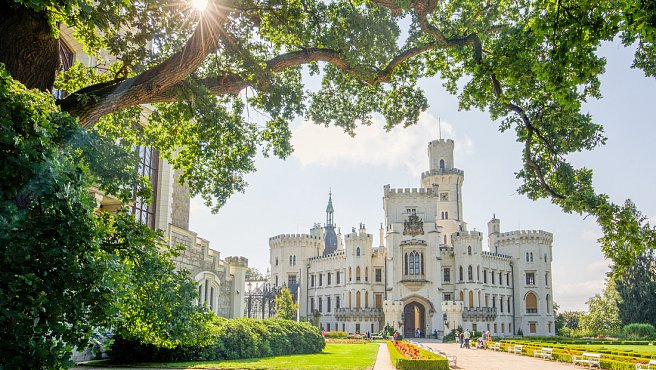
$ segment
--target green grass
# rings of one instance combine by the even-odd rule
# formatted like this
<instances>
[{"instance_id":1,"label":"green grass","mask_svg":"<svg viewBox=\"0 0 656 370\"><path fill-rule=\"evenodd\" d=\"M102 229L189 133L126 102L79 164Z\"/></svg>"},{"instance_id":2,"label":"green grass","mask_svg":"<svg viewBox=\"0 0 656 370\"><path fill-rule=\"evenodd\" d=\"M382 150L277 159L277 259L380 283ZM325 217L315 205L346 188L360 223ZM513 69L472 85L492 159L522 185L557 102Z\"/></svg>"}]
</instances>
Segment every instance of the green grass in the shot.
<instances>
[{"instance_id":1,"label":"green grass","mask_svg":"<svg viewBox=\"0 0 656 370\"><path fill-rule=\"evenodd\" d=\"M223 361L204 361L169 363L156 363L145 364L146 366L161 367L229 369L280 369L297 370L306 369L324 370L340 369L349 370L372 369L378 349L378 344L369 343L365 344L332 344L328 343L322 353L316 354L283 356Z\"/></svg>"},{"instance_id":2,"label":"green grass","mask_svg":"<svg viewBox=\"0 0 656 370\"><path fill-rule=\"evenodd\" d=\"M625 351L629 351L645 353L652 353L656 354L656 345L611 345L607 344L599 345L591 345L584 344L575 346L581 347L592 350L604 348L610 350Z\"/></svg>"}]
</instances>

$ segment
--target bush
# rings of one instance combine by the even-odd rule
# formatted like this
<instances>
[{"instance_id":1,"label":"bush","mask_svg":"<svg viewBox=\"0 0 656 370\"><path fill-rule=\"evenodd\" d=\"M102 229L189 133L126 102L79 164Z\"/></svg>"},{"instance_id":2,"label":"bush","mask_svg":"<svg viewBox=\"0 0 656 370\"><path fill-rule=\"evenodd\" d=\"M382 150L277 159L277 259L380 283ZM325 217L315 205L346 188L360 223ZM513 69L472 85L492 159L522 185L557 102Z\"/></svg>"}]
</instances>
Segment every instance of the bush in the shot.
<instances>
[{"instance_id":1,"label":"bush","mask_svg":"<svg viewBox=\"0 0 656 370\"><path fill-rule=\"evenodd\" d=\"M342 339L347 338L347 333L342 331L330 331L324 333L325 337L325 338Z\"/></svg>"},{"instance_id":2,"label":"bush","mask_svg":"<svg viewBox=\"0 0 656 370\"><path fill-rule=\"evenodd\" d=\"M627 338L631 339L635 339L650 338L655 336L656 331L652 325L648 323L632 323L623 327L623 333Z\"/></svg>"},{"instance_id":3,"label":"bush","mask_svg":"<svg viewBox=\"0 0 656 370\"><path fill-rule=\"evenodd\" d=\"M113 361L124 363L208 360L220 360L264 357L295 354L320 353L325 346L325 342L318 329L310 324L280 319L266 319L262 320L245 318L235 319L216 318L211 322L213 337L209 340L210 344L204 347L197 347L183 346L169 349L165 348L159 348L117 336L110 350L110 355Z\"/></svg>"}]
</instances>

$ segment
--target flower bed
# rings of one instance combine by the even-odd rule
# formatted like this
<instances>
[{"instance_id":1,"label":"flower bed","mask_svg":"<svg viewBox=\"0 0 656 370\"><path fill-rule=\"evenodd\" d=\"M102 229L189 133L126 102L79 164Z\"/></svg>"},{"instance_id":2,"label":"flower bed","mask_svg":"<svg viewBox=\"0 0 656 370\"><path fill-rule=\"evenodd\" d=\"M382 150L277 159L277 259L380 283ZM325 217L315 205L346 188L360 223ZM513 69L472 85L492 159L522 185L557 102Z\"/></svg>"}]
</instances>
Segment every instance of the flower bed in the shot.
<instances>
[{"instance_id":1,"label":"flower bed","mask_svg":"<svg viewBox=\"0 0 656 370\"><path fill-rule=\"evenodd\" d=\"M534 351L543 347L548 347L553 348L553 358L562 362L572 362L572 356L576 355L580 355L585 352L601 353L601 369L624 370L634 370L636 363L647 363L654 355L654 353L647 353L628 351L619 351L615 349L597 348L586 348L576 344L566 344L543 341L523 340L501 340L502 347L518 344L524 345L525 354L529 356L533 356Z\"/></svg>"},{"instance_id":2,"label":"flower bed","mask_svg":"<svg viewBox=\"0 0 656 370\"><path fill-rule=\"evenodd\" d=\"M448 370L449 368L448 360L444 357L437 355L433 353L419 348L409 343L402 341L388 341L387 344L392 364L398 369L407 370Z\"/></svg>"}]
</instances>

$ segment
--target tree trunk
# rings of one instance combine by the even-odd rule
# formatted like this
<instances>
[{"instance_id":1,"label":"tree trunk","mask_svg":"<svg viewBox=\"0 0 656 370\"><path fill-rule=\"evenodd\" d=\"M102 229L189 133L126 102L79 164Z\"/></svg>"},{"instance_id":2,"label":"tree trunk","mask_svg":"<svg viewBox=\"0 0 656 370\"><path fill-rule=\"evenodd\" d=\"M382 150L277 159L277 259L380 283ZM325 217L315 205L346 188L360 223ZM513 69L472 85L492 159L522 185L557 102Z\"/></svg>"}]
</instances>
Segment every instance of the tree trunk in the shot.
<instances>
[{"instance_id":1,"label":"tree trunk","mask_svg":"<svg viewBox=\"0 0 656 370\"><path fill-rule=\"evenodd\" d=\"M59 48L58 40L54 38L46 14L42 12L36 12L23 6L17 5L12 0L0 0L0 63L4 63L6 68L14 78L30 88L35 88L45 91L51 91L53 87L55 76L60 67Z\"/></svg>"}]
</instances>

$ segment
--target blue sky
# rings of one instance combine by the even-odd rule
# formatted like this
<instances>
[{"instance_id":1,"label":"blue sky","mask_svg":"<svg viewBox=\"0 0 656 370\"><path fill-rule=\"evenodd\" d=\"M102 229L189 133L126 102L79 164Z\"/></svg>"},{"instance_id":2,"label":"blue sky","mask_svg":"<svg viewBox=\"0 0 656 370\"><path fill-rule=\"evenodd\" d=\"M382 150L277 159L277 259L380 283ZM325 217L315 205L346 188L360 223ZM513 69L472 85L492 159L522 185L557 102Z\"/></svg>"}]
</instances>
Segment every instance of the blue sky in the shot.
<instances>
[{"instance_id":1,"label":"blue sky","mask_svg":"<svg viewBox=\"0 0 656 370\"><path fill-rule=\"evenodd\" d=\"M457 99L445 92L437 78L420 82L429 99L430 108L422 116L417 126L385 133L380 122L358 129L354 139L335 128L328 128L299 120L293 126L294 154L286 160L257 157L257 173L247 176L248 186L245 193L233 196L219 213L213 216L199 199L192 199L191 229L210 242L213 249L220 251L222 256L239 255L247 257L250 265L264 272L268 266L268 237L285 233L306 233L315 222L325 222L325 210L329 189L332 189L336 223L345 233L363 221L378 244L378 229L383 221L382 196L383 185L389 184L394 187L419 187L420 173L428 167L426 144L439 136L438 116L442 123L442 137L455 140L455 166L466 171L463 192L463 214L470 230L484 230L493 213L501 220L502 231L520 229L542 229L554 233L553 265L554 300L565 310L583 310L587 299L601 291L609 263L604 258L596 240L602 235L592 217L565 214L546 200L533 202L515 192L519 185L513 174L521 168L521 145L515 142L514 132L500 133L486 113L478 111L457 111ZM630 69L633 52L615 44L606 44L600 51L608 59L607 72L602 78L602 99L588 103L584 109L606 128L607 144L591 152L577 153L570 158L574 164L594 169L597 190L607 194L618 204L630 197L654 224L656 220L656 199L653 194L656 177L655 150L656 80L644 77L643 71Z\"/></svg>"}]
</instances>

